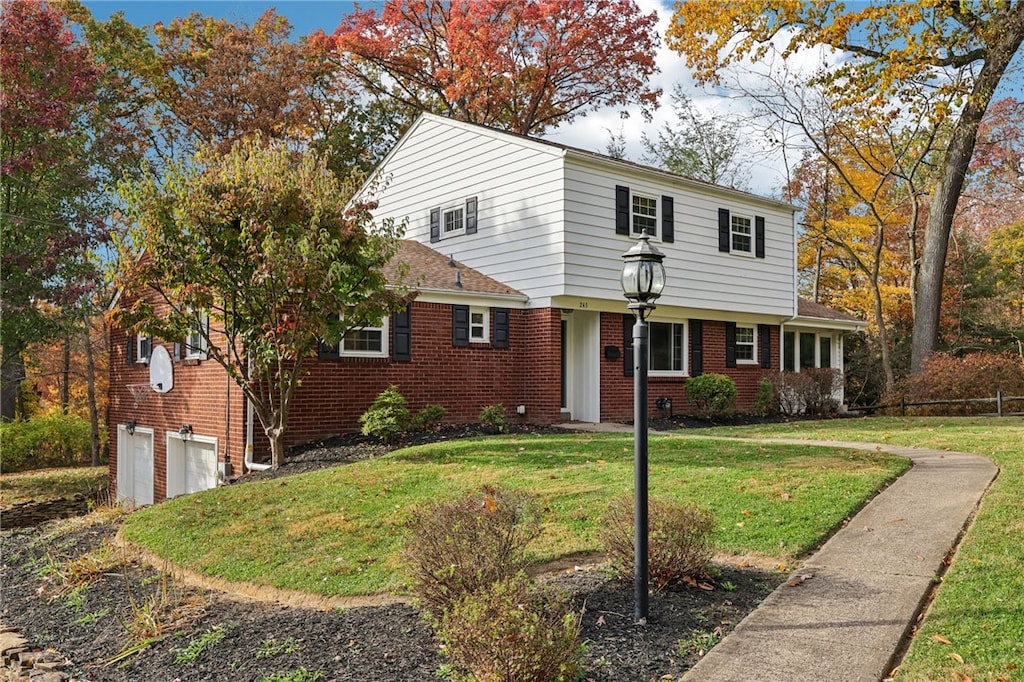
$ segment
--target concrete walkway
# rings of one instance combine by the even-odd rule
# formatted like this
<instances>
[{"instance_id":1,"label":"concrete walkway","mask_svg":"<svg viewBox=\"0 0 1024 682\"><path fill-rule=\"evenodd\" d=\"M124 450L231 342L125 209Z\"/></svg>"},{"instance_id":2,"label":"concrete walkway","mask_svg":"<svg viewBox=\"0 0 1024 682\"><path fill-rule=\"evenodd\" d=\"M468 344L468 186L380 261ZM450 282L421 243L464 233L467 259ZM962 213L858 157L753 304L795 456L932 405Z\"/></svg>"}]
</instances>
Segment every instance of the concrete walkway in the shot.
<instances>
[{"instance_id":1,"label":"concrete walkway","mask_svg":"<svg viewBox=\"0 0 1024 682\"><path fill-rule=\"evenodd\" d=\"M911 459L915 466L870 502L782 585L682 678L684 682L876 682L888 677L934 582L952 553L997 470L989 460L974 454L865 443L771 439L756 442L840 447L883 451ZM623 430L596 425L589 429L579 424L566 426L583 430Z\"/></svg>"}]
</instances>

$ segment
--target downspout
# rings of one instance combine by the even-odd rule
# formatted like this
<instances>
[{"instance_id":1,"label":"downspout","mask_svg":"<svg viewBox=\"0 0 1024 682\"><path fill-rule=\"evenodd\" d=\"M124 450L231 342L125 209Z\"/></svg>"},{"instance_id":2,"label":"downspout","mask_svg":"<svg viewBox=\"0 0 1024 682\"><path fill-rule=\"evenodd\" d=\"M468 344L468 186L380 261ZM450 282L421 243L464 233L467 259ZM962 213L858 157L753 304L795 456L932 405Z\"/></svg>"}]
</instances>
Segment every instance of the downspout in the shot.
<instances>
[{"instance_id":1,"label":"downspout","mask_svg":"<svg viewBox=\"0 0 1024 682\"><path fill-rule=\"evenodd\" d=\"M245 398L246 410L246 441L244 457L244 466L247 471L264 471L271 468L271 464L256 463L253 461L254 451L254 407L250 398L246 394ZM251 379L251 358L249 361L249 378Z\"/></svg>"}]
</instances>

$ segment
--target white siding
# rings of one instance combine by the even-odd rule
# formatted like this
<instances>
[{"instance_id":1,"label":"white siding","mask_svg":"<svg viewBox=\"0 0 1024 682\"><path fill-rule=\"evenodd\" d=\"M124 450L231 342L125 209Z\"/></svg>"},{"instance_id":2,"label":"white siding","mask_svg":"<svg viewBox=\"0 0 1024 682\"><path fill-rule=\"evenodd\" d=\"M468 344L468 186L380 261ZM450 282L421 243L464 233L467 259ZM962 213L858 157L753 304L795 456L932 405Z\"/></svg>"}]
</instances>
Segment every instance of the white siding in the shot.
<instances>
[{"instance_id":1,"label":"white siding","mask_svg":"<svg viewBox=\"0 0 1024 682\"><path fill-rule=\"evenodd\" d=\"M380 169L380 175L388 180L386 186L376 194L380 206L374 213L376 219L407 220L406 237L423 243L529 295L531 299L561 294L563 276L562 163L562 150L514 136L498 135L470 126L429 116L422 118ZM456 236L430 244L429 213L432 208L453 206L477 196L478 233Z\"/></svg>"},{"instance_id":2,"label":"white siding","mask_svg":"<svg viewBox=\"0 0 1024 682\"><path fill-rule=\"evenodd\" d=\"M714 188L695 188L662 175L644 173L640 168L628 175L600 162L569 158L566 173L566 293L621 299L618 276L621 269L621 255L636 241L631 237L615 234L615 185L627 185L634 191L655 196L671 196L674 201L674 243L661 243L659 223L657 239L651 240L666 254L665 263L668 284L659 305L786 317L794 314L793 212L772 203L729 192L715 193ZM765 218L765 258L718 252L718 208Z\"/></svg>"}]
</instances>

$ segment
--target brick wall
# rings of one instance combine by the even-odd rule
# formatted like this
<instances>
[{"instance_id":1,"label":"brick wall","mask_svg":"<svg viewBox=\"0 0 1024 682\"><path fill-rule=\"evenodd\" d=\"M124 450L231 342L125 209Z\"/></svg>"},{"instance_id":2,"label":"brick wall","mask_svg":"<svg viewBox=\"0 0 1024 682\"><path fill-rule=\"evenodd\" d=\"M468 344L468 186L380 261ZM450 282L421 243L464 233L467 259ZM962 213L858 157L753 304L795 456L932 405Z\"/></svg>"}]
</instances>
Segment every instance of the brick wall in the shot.
<instances>
[{"instance_id":1,"label":"brick wall","mask_svg":"<svg viewBox=\"0 0 1024 682\"><path fill-rule=\"evenodd\" d=\"M755 402L760 379L770 372L757 365L740 364L734 368L726 368L725 340L726 330L725 322L703 321L703 372L729 375L737 384L737 410L749 410ZM612 360L601 357L601 421L628 421L633 419L633 376L624 376L624 362L622 357ZM659 397L667 397L672 399L672 414L686 414L689 410L685 387L686 377L663 377L651 376L648 380L648 412L651 418L669 415L654 405ZM603 313L601 321L601 348L611 345L623 352L624 336L623 316L619 314ZM779 328L772 326L770 367L779 367Z\"/></svg>"}]
</instances>

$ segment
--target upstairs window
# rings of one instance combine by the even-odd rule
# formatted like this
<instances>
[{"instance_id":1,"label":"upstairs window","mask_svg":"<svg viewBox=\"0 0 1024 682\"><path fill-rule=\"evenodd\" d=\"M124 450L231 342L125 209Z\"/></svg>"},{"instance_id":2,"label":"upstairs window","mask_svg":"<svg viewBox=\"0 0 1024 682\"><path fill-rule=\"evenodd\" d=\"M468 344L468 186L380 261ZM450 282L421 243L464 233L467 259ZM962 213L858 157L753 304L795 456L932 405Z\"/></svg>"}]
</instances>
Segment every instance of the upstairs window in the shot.
<instances>
[{"instance_id":1,"label":"upstairs window","mask_svg":"<svg viewBox=\"0 0 1024 682\"><path fill-rule=\"evenodd\" d=\"M477 216L478 199L474 196L466 199L460 204L451 204L447 206L432 208L429 212L429 230L430 242L435 243L445 238L476 234L478 221Z\"/></svg>"},{"instance_id":2,"label":"upstairs window","mask_svg":"<svg viewBox=\"0 0 1024 682\"><path fill-rule=\"evenodd\" d=\"M655 197L633 194L631 201L631 214L632 234L638 235L645 231L649 235L653 236L657 235L658 212L658 201Z\"/></svg>"},{"instance_id":3,"label":"upstairs window","mask_svg":"<svg viewBox=\"0 0 1024 682\"><path fill-rule=\"evenodd\" d=\"M751 219L746 216L732 214L731 219L731 251L735 253L744 253L748 254L752 253L752 232Z\"/></svg>"},{"instance_id":4,"label":"upstairs window","mask_svg":"<svg viewBox=\"0 0 1024 682\"><path fill-rule=\"evenodd\" d=\"M189 360L205 360L208 356L208 343L207 338L209 327L209 320L208 315L204 313L200 319L202 330L198 329L192 331L185 339L185 354L184 359Z\"/></svg>"},{"instance_id":5,"label":"upstairs window","mask_svg":"<svg viewBox=\"0 0 1024 682\"><path fill-rule=\"evenodd\" d=\"M465 233L464 214L463 209L461 207L445 210L443 214L443 236L446 237Z\"/></svg>"},{"instance_id":6,"label":"upstairs window","mask_svg":"<svg viewBox=\"0 0 1024 682\"><path fill-rule=\"evenodd\" d=\"M152 351L152 337L142 334L137 334L135 344L135 363L148 364Z\"/></svg>"}]
</instances>

